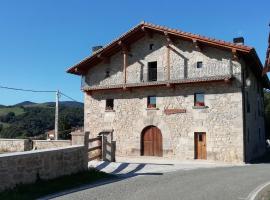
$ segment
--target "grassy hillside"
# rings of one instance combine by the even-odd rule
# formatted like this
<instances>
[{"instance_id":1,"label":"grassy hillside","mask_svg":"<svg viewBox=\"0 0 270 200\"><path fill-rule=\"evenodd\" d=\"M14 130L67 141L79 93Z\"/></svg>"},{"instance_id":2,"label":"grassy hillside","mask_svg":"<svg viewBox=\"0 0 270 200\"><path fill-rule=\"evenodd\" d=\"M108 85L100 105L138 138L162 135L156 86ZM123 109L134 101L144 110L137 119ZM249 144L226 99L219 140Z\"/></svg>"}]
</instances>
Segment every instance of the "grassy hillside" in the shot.
<instances>
[{"instance_id":1,"label":"grassy hillside","mask_svg":"<svg viewBox=\"0 0 270 200\"><path fill-rule=\"evenodd\" d=\"M0 108L0 137L5 138L26 138L44 135L46 131L52 130L54 129L55 105L54 103L48 103L36 104L31 102L28 104L27 102L23 102L17 106L8 106ZM73 103L62 103L61 101L59 108L59 128L60 136L64 139L68 138L72 128L77 127L83 126L83 104L81 103L71 104Z\"/></svg>"},{"instance_id":2,"label":"grassy hillside","mask_svg":"<svg viewBox=\"0 0 270 200\"><path fill-rule=\"evenodd\" d=\"M19 115L20 115L24 113L24 109L21 107L0 107L0 116L2 116L8 114L9 112L13 112L16 116Z\"/></svg>"}]
</instances>

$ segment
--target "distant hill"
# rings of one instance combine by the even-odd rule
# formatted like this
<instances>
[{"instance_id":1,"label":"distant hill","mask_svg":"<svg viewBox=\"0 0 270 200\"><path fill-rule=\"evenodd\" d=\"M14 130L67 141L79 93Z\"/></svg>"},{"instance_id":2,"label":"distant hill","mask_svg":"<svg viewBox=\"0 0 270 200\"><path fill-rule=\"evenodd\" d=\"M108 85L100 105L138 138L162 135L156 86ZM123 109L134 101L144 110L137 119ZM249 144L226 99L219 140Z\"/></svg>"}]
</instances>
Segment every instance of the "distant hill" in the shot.
<instances>
[{"instance_id":1,"label":"distant hill","mask_svg":"<svg viewBox=\"0 0 270 200\"><path fill-rule=\"evenodd\" d=\"M84 106L84 104L80 102L70 101L63 101L59 102L60 107L61 106L72 107L78 107L83 108ZM45 106L53 107L55 106L55 102L45 102L47 103L39 104Z\"/></svg>"},{"instance_id":2,"label":"distant hill","mask_svg":"<svg viewBox=\"0 0 270 200\"><path fill-rule=\"evenodd\" d=\"M23 102L9 106L10 107L21 107L19 106L28 107L40 107L38 106L44 107L48 106L49 107L53 107L55 106L55 102L36 103L34 102L29 101L25 101ZM82 102L70 101L60 101L59 104L60 106L73 107L79 107L83 108L84 104ZM1 109L1 104L0 107ZM4 105L3 107L5 107Z\"/></svg>"},{"instance_id":3,"label":"distant hill","mask_svg":"<svg viewBox=\"0 0 270 200\"><path fill-rule=\"evenodd\" d=\"M0 138L26 138L38 136L43 135L45 138L45 132L54 129L55 106L55 102L37 103L26 101L10 106L4 106L0 107ZM60 136L63 139L70 137L69 133L73 127L79 127L83 126L83 108L84 104L79 102L67 101L59 102L59 126Z\"/></svg>"},{"instance_id":4,"label":"distant hill","mask_svg":"<svg viewBox=\"0 0 270 200\"><path fill-rule=\"evenodd\" d=\"M12 105L12 107L21 106L27 106L36 104L36 103L29 101L25 101L14 105Z\"/></svg>"}]
</instances>

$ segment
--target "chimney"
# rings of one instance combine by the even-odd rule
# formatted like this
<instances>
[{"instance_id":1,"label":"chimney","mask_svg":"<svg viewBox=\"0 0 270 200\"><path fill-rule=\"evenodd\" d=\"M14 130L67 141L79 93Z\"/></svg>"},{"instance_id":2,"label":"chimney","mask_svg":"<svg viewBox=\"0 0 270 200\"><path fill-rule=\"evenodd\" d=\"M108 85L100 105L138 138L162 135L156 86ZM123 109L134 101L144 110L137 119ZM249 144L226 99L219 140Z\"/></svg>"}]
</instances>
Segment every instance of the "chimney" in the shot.
<instances>
[{"instance_id":1,"label":"chimney","mask_svg":"<svg viewBox=\"0 0 270 200\"><path fill-rule=\"evenodd\" d=\"M100 49L104 47L102 46L93 46L92 49L92 54L93 54Z\"/></svg>"},{"instance_id":2,"label":"chimney","mask_svg":"<svg viewBox=\"0 0 270 200\"><path fill-rule=\"evenodd\" d=\"M233 43L237 44L238 45L244 45L244 38L242 37L236 37L238 38L233 38Z\"/></svg>"}]
</instances>

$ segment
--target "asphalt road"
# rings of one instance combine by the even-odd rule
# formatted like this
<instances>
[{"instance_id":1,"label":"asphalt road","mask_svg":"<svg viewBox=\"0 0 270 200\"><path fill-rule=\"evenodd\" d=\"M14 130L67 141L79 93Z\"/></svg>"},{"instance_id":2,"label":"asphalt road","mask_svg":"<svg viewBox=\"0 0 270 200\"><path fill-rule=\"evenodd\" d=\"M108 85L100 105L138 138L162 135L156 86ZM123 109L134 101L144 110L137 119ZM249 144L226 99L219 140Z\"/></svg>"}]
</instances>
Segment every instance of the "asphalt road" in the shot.
<instances>
[{"instance_id":1,"label":"asphalt road","mask_svg":"<svg viewBox=\"0 0 270 200\"><path fill-rule=\"evenodd\" d=\"M229 167L208 168L189 170L188 171L182 170L160 174L151 173L140 176L111 180L111 182L101 182L93 186L88 186L78 189L67 194L60 195L53 199L72 199L79 200L94 199L99 200L103 199L118 200L138 200L151 199L155 200L164 199L168 200L172 199L185 200L233 200L246 199L251 192L258 186L269 181L270 181L270 164L256 164L252 165Z\"/></svg>"}]
</instances>

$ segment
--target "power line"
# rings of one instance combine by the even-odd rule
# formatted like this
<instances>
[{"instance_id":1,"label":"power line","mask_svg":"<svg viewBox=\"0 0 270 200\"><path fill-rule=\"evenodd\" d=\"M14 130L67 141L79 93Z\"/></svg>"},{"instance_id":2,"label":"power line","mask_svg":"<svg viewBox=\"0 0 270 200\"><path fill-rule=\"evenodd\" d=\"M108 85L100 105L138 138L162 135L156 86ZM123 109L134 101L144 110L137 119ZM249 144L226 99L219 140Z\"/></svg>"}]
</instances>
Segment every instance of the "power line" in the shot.
<instances>
[{"instance_id":1,"label":"power line","mask_svg":"<svg viewBox=\"0 0 270 200\"><path fill-rule=\"evenodd\" d=\"M78 102L80 102L72 98L61 92L60 93L60 94L73 101Z\"/></svg>"},{"instance_id":2,"label":"power line","mask_svg":"<svg viewBox=\"0 0 270 200\"><path fill-rule=\"evenodd\" d=\"M17 88L2 86L0 84L0 88L5 89L13 90L17 91L32 92L38 92L42 93L40 92L44 93L42 92L47 93L53 93L54 92L54 93L58 91L54 91L39 90L25 89Z\"/></svg>"},{"instance_id":3,"label":"power line","mask_svg":"<svg viewBox=\"0 0 270 200\"><path fill-rule=\"evenodd\" d=\"M54 90L56 91L52 90L37 90L27 89L17 88L11 87L1 86L0 84L0 88L3 89L13 90L17 91L28 92L43 93L55 93L58 91ZM78 102L80 102L71 97L65 94L60 91L59 92L60 94L73 101Z\"/></svg>"}]
</instances>

